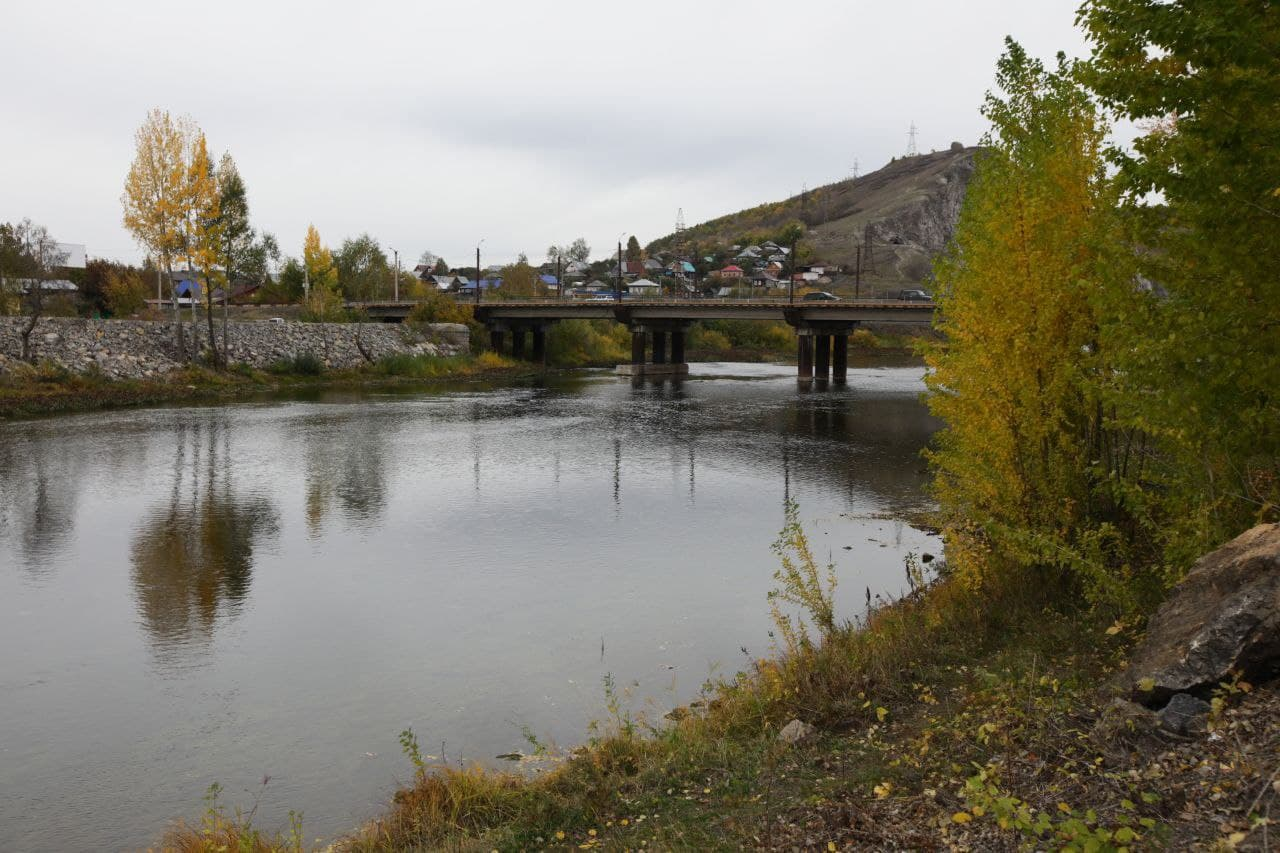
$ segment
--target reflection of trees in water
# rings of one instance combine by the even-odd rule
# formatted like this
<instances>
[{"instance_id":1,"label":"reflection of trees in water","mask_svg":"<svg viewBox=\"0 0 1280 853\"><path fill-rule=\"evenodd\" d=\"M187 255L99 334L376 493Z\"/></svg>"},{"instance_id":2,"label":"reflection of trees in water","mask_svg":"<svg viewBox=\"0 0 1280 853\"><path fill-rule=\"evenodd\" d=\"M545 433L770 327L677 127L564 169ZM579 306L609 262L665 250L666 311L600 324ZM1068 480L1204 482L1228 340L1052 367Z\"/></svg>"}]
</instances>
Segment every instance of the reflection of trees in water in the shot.
<instances>
[{"instance_id":1,"label":"reflection of trees in water","mask_svg":"<svg viewBox=\"0 0 1280 853\"><path fill-rule=\"evenodd\" d=\"M133 584L144 626L159 652L173 654L195 642L208 641L218 615L237 610L249 593L255 549L262 539L278 533L278 514L271 500L258 496L241 496L234 488L228 426L219 420L180 425L176 432L171 490L167 504L155 508L140 524L132 544Z\"/></svg>"},{"instance_id":2,"label":"reflection of trees in water","mask_svg":"<svg viewBox=\"0 0 1280 853\"><path fill-rule=\"evenodd\" d=\"M57 434L37 427L17 441L0 441L0 537L11 541L21 565L34 577L44 576L50 569L51 558L72 540L77 505L84 478L82 446L76 442L63 442Z\"/></svg>"},{"instance_id":3,"label":"reflection of trees in water","mask_svg":"<svg viewBox=\"0 0 1280 853\"><path fill-rule=\"evenodd\" d=\"M305 445L305 512L309 533L316 536L325 519L336 505L348 521L363 526L378 519L385 507L387 489L385 424L375 422L378 415L370 406L369 411L341 418L326 415L324 419L305 423L305 432L296 438Z\"/></svg>"}]
</instances>

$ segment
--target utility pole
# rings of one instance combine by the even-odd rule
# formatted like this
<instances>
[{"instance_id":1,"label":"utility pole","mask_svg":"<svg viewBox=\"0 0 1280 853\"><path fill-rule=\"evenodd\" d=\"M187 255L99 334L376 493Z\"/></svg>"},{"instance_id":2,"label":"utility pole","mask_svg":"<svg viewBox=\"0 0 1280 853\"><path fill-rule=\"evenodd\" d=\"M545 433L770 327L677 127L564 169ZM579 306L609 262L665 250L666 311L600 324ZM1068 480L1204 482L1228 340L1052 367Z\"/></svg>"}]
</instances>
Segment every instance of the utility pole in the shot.
<instances>
[{"instance_id":1,"label":"utility pole","mask_svg":"<svg viewBox=\"0 0 1280 853\"><path fill-rule=\"evenodd\" d=\"M622 257L622 244L619 237L617 252L618 252L617 269L617 285L616 298L620 304L622 300L622 282L623 278Z\"/></svg>"},{"instance_id":2,"label":"utility pole","mask_svg":"<svg viewBox=\"0 0 1280 853\"><path fill-rule=\"evenodd\" d=\"M398 250L393 249L393 253L395 260L395 266L393 292L393 301L399 302L398 290L399 272L399 267Z\"/></svg>"},{"instance_id":3,"label":"utility pole","mask_svg":"<svg viewBox=\"0 0 1280 853\"><path fill-rule=\"evenodd\" d=\"M475 303L479 304L481 300L481 261L480 246L483 242L482 238L476 249L476 286Z\"/></svg>"},{"instance_id":4,"label":"utility pole","mask_svg":"<svg viewBox=\"0 0 1280 853\"><path fill-rule=\"evenodd\" d=\"M789 293L789 302L794 304L795 288L796 248L797 241L793 238L791 245L791 251L789 257L789 280L790 284Z\"/></svg>"},{"instance_id":5,"label":"utility pole","mask_svg":"<svg viewBox=\"0 0 1280 853\"><path fill-rule=\"evenodd\" d=\"M858 263L854 267L854 296L855 300L860 296L863 291L863 247L858 246Z\"/></svg>"},{"instance_id":6,"label":"utility pole","mask_svg":"<svg viewBox=\"0 0 1280 853\"><path fill-rule=\"evenodd\" d=\"M563 298L563 283L562 260L561 255L557 254L556 259L556 272L557 290L558 298Z\"/></svg>"}]
</instances>

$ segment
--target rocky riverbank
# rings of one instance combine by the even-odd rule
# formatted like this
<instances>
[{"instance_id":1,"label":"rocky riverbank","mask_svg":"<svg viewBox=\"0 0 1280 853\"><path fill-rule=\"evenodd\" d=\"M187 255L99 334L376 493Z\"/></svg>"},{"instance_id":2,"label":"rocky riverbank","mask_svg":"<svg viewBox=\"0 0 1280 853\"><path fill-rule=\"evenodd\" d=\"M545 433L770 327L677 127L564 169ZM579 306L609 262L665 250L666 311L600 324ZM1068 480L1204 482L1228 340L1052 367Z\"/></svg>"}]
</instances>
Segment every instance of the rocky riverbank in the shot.
<instances>
[{"instance_id":1,"label":"rocky riverbank","mask_svg":"<svg viewBox=\"0 0 1280 853\"><path fill-rule=\"evenodd\" d=\"M262 370L304 356L313 356L328 370L354 369L390 356L451 356L469 352L469 330L462 324L435 324L419 327L395 324L348 324L253 321L231 321L227 329L228 362ZM166 375L185 366L178 357L172 323L140 320L99 320L72 318L41 318L31 336L35 361L49 363L72 373L96 373L112 379L146 379ZM22 364L20 331L28 320L20 317L0 317L0 374L11 372ZM193 337L202 351L207 349L207 327L186 325L188 347ZM221 347L221 323L216 330Z\"/></svg>"}]
</instances>

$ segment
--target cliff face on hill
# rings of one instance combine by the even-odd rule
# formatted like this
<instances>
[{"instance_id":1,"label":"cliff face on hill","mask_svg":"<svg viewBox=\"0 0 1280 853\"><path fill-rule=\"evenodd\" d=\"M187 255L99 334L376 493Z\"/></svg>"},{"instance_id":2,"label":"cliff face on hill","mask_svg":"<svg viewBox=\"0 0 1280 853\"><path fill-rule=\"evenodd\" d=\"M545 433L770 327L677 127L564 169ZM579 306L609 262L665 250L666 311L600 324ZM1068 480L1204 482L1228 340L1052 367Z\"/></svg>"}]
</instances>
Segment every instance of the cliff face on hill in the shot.
<instances>
[{"instance_id":1,"label":"cliff face on hill","mask_svg":"<svg viewBox=\"0 0 1280 853\"><path fill-rule=\"evenodd\" d=\"M898 159L872 173L809 190L804 194L718 218L685 230L682 240L702 246L745 244L797 220L804 222L812 261L838 264L852 272L861 249L864 282L886 288L918 284L928 276L932 259L945 248L953 233L974 166L977 148L955 145L951 150ZM652 242L650 251L676 248L676 234Z\"/></svg>"}]
</instances>

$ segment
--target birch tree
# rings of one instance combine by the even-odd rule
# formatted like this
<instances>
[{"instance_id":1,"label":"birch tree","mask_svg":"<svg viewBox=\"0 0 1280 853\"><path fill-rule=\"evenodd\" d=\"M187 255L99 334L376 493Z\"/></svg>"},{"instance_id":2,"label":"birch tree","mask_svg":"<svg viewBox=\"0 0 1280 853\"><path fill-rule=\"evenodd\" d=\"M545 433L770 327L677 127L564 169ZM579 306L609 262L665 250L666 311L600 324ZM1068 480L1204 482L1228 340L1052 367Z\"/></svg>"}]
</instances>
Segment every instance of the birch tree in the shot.
<instances>
[{"instance_id":1,"label":"birch tree","mask_svg":"<svg viewBox=\"0 0 1280 853\"><path fill-rule=\"evenodd\" d=\"M135 134L135 157L128 172L122 197L123 223L138 243L154 257L167 276L169 293L172 301L177 354L180 359L186 359L185 335L172 274L175 260L183 255L186 235L184 229L187 213L187 157L196 131L194 123L187 117L174 118L166 110L152 109Z\"/></svg>"}]
</instances>

